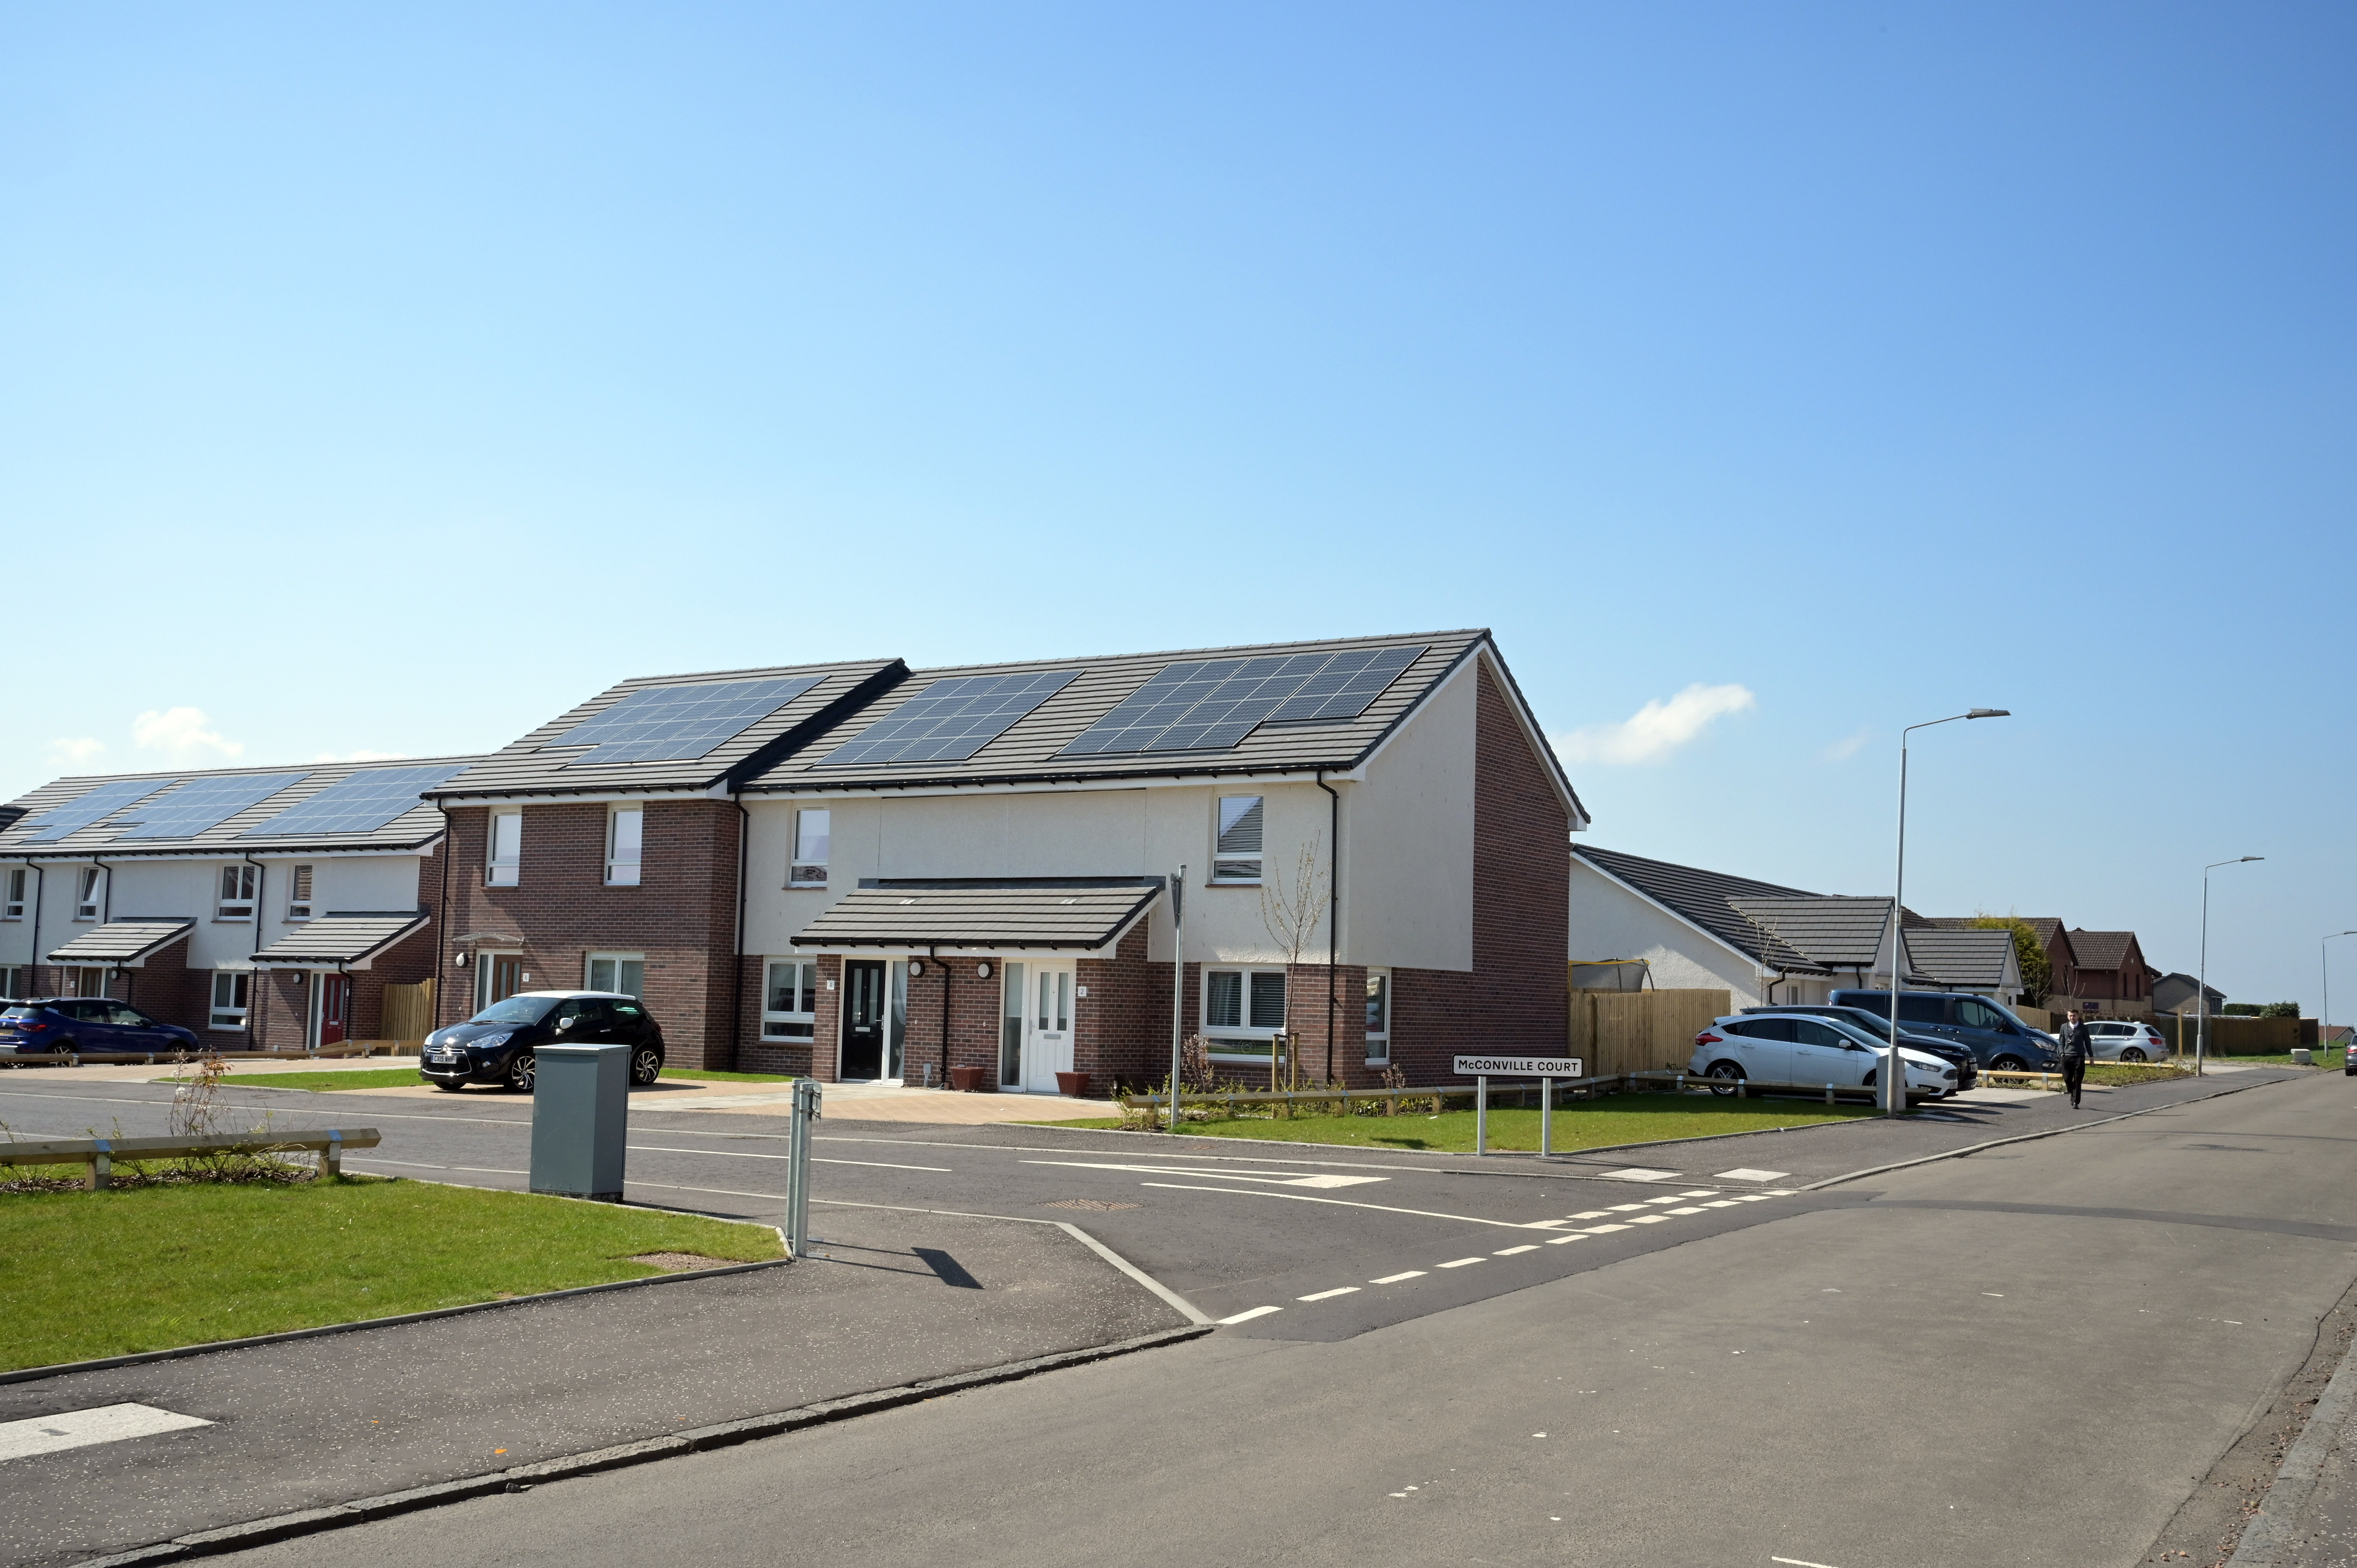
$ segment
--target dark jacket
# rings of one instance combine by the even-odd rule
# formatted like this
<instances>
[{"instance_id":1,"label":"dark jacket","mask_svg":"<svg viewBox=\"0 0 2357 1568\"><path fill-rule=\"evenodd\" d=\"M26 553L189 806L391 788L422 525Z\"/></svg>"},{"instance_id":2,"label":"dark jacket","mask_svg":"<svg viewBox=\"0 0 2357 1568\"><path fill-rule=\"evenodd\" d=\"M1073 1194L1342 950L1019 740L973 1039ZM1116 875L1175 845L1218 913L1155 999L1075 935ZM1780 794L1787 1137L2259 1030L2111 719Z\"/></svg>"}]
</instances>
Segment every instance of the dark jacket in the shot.
<instances>
[{"instance_id":1,"label":"dark jacket","mask_svg":"<svg viewBox=\"0 0 2357 1568\"><path fill-rule=\"evenodd\" d=\"M2059 1044L2059 1054L2064 1061L2091 1059L2093 1055L2092 1035L2086 1025L2083 1022L2066 1029Z\"/></svg>"}]
</instances>

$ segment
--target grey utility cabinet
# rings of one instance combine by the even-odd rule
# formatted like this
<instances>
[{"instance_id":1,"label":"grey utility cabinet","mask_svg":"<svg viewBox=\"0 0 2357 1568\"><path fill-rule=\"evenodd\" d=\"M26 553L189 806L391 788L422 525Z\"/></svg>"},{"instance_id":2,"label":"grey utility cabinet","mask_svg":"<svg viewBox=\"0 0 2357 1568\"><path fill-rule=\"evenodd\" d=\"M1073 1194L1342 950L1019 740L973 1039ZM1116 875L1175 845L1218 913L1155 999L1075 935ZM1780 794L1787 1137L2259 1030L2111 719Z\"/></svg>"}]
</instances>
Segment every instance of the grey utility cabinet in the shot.
<instances>
[{"instance_id":1,"label":"grey utility cabinet","mask_svg":"<svg viewBox=\"0 0 2357 1568\"><path fill-rule=\"evenodd\" d=\"M616 1202L622 1201L625 1172L630 1048L629 1045L541 1045L536 1051L536 1082L533 1094L530 1188L532 1192Z\"/></svg>"}]
</instances>

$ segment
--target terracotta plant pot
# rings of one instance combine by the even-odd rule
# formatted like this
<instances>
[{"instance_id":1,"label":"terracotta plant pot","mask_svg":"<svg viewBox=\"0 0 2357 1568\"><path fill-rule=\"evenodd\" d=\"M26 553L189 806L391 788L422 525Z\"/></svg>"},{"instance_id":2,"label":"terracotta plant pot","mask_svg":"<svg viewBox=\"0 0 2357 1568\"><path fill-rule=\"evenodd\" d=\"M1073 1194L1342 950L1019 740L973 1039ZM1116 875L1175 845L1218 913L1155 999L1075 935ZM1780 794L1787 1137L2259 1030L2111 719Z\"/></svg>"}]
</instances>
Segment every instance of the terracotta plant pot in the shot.
<instances>
[{"instance_id":1,"label":"terracotta plant pot","mask_svg":"<svg viewBox=\"0 0 2357 1568\"><path fill-rule=\"evenodd\" d=\"M1060 1071L1056 1074L1060 1092L1064 1096L1076 1099L1086 1098L1092 1075L1085 1071Z\"/></svg>"},{"instance_id":2,"label":"terracotta plant pot","mask_svg":"<svg viewBox=\"0 0 2357 1568\"><path fill-rule=\"evenodd\" d=\"M980 1067L952 1067L948 1069L952 1090L961 1092L987 1092L988 1086L985 1083L986 1069Z\"/></svg>"}]
</instances>

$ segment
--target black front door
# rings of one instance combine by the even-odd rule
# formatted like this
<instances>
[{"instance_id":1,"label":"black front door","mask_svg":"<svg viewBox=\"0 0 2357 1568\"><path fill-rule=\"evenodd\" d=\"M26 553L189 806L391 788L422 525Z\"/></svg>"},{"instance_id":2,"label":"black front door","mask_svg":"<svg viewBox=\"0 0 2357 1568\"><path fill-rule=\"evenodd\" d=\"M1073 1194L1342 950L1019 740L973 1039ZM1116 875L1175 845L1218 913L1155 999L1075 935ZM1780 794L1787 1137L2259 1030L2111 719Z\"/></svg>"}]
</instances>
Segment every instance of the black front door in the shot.
<instances>
[{"instance_id":1,"label":"black front door","mask_svg":"<svg viewBox=\"0 0 2357 1568\"><path fill-rule=\"evenodd\" d=\"M877 961L849 961L844 966L843 1040L840 1076L845 1079L871 1079L882 1077L884 1036L886 962Z\"/></svg>"}]
</instances>

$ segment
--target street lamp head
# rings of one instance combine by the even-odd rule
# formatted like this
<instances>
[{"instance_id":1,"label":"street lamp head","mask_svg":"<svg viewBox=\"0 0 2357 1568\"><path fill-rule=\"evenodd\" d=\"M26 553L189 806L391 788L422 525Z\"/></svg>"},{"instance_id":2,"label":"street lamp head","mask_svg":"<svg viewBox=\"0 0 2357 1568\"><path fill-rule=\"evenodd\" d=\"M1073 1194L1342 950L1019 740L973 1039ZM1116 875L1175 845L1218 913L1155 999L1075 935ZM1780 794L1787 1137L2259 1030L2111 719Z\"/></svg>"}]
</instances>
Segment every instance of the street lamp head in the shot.
<instances>
[{"instance_id":1,"label":"street lamp head","mask_svg":"<svg viewBox=\"0 0 2357 1568\"><path fill-rule=\"evenodd\" d=\"M1964 716L1969 719L1977 719L1993 717L2010 716L2009 710L2003 710L1988 708L1975 708L1969 711Z\"/></svg>"},{"instance_id":2,"label":"street lamp head","mask_svg":"<svg viewBox=\"0 0 2357 1568\"><path fill-rule=\"evenodd\" d=\"M2247 855L2240 858L2237 863L2246 863L2262 861L2266 857Z\"/></svg>"}]
</instances>

